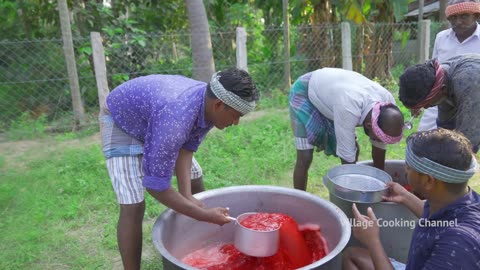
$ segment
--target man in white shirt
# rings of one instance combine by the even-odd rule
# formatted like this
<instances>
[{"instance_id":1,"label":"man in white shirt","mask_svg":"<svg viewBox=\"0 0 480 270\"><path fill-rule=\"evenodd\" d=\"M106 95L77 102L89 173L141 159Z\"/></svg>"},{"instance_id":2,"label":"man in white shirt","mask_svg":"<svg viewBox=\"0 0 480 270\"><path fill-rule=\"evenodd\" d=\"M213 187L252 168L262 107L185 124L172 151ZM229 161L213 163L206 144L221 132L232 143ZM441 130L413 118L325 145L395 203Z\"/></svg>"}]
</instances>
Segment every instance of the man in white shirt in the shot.
<instances>
[{"instance_id":1,"label":"man in white shirt","mask_svg":"<svg viewBox=\"0 0 480 270\"><path fill-rule=\"evenodd\" d=\"M297 151L297 158L294 173L294 185L296 189L306 190L309 169L313 156L313 150L316 146L318 151L323 151L327 155L335 155L341 159L342 164L354 163L358 160L359 148L356 138L355 127L362 126L372 142L372 157L375 167L383 169L385 162L386 144L397 143L403 137L404 117L396 105L394 98L390 92L377 83L356 72L335 68L323 68L303 75L297 80L292 87L289 98L290 115Z\"/></svg>"},{"instance_id":2,"label":"man in white shirt","mask_svg":"<svg viewBox=\"0 0 480 270\"><path fill-rule=\"evenodd\" d=\"M480 19L480 5L479 0L450 0L446 10L446 15L451 25L449 29L442 31L437 34L431 59L436 58L441 63L455 56L470 53L480 53L480 27L477 21ZM434 106L425 110L419 124L418 131L431 130L437 128L436 120L438 115L438 107Z\"/></svg>"}]
</instances>

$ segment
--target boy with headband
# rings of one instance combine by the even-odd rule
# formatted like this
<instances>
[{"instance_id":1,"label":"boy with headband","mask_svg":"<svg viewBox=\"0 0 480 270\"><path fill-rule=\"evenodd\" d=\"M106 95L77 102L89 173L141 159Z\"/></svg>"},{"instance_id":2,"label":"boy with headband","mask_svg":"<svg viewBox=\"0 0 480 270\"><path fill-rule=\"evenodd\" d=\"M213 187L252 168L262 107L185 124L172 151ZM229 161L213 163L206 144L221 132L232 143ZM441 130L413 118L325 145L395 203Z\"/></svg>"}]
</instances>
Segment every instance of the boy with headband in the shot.
<instances>
[{"instance_id":1,"label":"boy with headband","mask_svg":"<svg viewBox=\"0 0 480 270\"><path fill-rule=\"evenodd\" d=\"M413 133L407 140L406 155L406 172L409 183L412 187L414 193L426 198L426 202L421 200L397 183L389 183L390 195L383 198L387 201L403 204L413 212L419 219L411 239L407 264L405 265L390 259L386 255L379 238L379 223L372 209L368 207L367 216L361 215L353 203L353 213L356 220L355 224L365 224L369 225L353 227L353 235L367 248L349 247L343 254L343 270L357 269L408 270L427 269L480 269L480 196L468 186L468 180L472 178L477 170L477 162L471 150L471 143L460 133L444 129Z\"/></svg>"},{"instance_id":2,"label":"boy with headband","mask_svg":"<svg viewBox=\"0 0 480 270\"><path fill-rule=\"evenodd\" d=\"M328 155L338 156L343 164L354 163L358 160L359 147L356 141L356 127L361 126L369 137L372 144L372 157L375 167L384 169L386 148L386 144L393 144L399 142L403 136L404 119L391 93L376 82L370 80L357 72L335 68L322 68L302 76L293 84L289 98L290 117L297 151L297 156L293 178L294 188L302 190L306 190L309 168L313 158L313 151L314 147Z\"/></svg>"},{"instance_id":3,"label":"boy with headband","mask_svg":"<svg viewBox=\"0 0 480 270\"><path fill-rule=\"evenodd\" d=\"M203 191L202 170L193 155L208 132L214 127L221 129L238 124L241 117L255 109L255 104L258 99L258 92L249 74L243 70L231 69L213 75L209 84L177 75L153 75L136 78L126 82L114 89L107 98L106 105L100 115L103 149L109 174L120 208L120 213L117 230L119 248L125 269L140 269L142 242L142 223L145 210L144 188L159 202L176 211L198 220L222 225L229 222L227 209L219 207L208 209L191 195ZM171 178L176 173L179 193L171 187Z\"/></svg>"}]
</instances>

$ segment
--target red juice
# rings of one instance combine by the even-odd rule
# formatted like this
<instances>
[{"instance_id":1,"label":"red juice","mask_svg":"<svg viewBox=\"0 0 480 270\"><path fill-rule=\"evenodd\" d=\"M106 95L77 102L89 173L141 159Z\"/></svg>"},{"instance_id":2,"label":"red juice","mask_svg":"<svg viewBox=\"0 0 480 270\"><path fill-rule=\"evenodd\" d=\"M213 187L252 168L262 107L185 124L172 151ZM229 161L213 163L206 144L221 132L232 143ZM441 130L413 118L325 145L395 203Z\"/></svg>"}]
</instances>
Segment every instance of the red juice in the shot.
<instances>
[{"instance_id":1,"label":"red juice","mask_svg":"<svg viewBox=\"0 0 480 270\"><path fill-rule=\"evenodd\" d=\"M183 258L183 262L199 269L214 270L286 270L299 268L312 263L322 258L327 255L329 251L325 240L320 231L320 226L313 224L306 224L299 227L295 220L288 215L273 213L257 213L248 217L240 223L247 228L263 231L275 230L280 227L280 239L279 250L274 256L260 258L248 256L238 251L232 243L224 244L218 244L200 249L189 254Z\"/></svg>"}]
</instances>

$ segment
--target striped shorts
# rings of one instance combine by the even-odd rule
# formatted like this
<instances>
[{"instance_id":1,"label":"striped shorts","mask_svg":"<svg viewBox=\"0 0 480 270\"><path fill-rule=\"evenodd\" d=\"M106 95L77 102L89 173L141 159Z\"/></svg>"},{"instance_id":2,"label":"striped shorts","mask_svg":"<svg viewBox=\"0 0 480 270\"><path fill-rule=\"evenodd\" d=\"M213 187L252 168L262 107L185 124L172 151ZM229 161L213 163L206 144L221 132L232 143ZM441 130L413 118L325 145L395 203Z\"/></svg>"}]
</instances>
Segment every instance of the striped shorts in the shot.
<instances>
[{"instance_id":1,"label":"striped shorts","mask_svg":"<svg viewBox=\"0 0 480 270\"><path fill-rule=\"evenodd\" d=\"M112 118L109 114L108 109L103 109L100 114L99 119L102 138L102 149L106 159L106 164L113 188L116 193L118 204L133 204L142 202L144 199L144 188L142 184L142 180L144 175L142 167L143 149L143 144L126 133L121 129L115 125ZM202 169L194 157L192 157L191 180L202 177Z\"/></svg>"},{"instance_id":2,"label":"striped shorts","mask_svg":"<svg viewBox=\"0 0 480 270\"><path fill-rule=\"evenodd\" d=\"M119 204L133 204L142 202L144 199L144 189L142 183L143 176L144 176L142 168L142 155L112 157L105 160L110 178ZM191 179L196 179L202 177L202 170L195 158L192 158L192 162Z\"/></svg>"}]
</instances>

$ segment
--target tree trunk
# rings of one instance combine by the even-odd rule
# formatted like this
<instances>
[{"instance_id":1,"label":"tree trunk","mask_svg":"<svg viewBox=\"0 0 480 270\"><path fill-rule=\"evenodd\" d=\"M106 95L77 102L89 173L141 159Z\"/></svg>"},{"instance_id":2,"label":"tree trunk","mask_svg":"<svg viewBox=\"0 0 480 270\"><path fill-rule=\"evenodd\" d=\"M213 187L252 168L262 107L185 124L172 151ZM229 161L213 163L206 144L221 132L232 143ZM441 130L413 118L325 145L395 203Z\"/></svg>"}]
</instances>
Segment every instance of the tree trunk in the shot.
<instances>
[{"instance_id":1,"label":"tree trunk","mask_svg":"<svg viewBox=\"0 0 480 270\"><path fill-rule=\"evenodd\" d=\"M392 78L390 70L392 66L393 60L392 50L393 48L393 32L394 30L393 25L394 21L393 10L388 3L384 2L378 6L379 14L374 19L375 26L373 32L373 40L371 41L371 45L369 49L370 56L366 63L366 68L365 72L366 76L372 79L377 78L384 80Z\"/></svg>"},{"instance_id":2,"label":"tree trunk","mask_svg":"<svg viewBox=\"0 0 480 270\"><path fill-rule=\"evenodd\" d=\"M442 29L443 30L448 28L449 26L446 16L445 12L447 5L448 0L440 0L439 15L439 20L442 24L441 30Z\"/></svg>"},{"instance_id":3,"label":"tree trunk","mask_svg":"<svg viewBox=\"0 0 480 270\"><path fill-rule=\"evenodd\" d=\"M308 58L311 59L308 64L309 70L313 70L324 67L334 67L336 63L336 59L335 55L342 55L334 51L335 49L331 40L331 30L332 16L330 10L330 0L321 0L313 7L314 11L311 19L312 29L312 35L311 42L313 48L308 51Z\"/></svg>"},{"instance_id":4,"label":"tree trunk","mask_svg":"<svg viewBox=\"0 0 480 270\"><path fill-rule=\"evenodd\" d=\"M284 39L285 61L284 72L285 88L283 89L290 89L291 85L291 80L290 59L290 30L288 10L288 0L283 0L282 5L283 9L284 27Z\"/></svg>"},{"instance_id":5,"label":"tree trunk","mask_svg":"<svg viewBox=\"0 0 480 270\"><path fill-rule=\"evenodd\" d=\"M360 24L355 26L356 27L356 31L355 35L356 39L352 40L353 54L352 60L353 70L354 71L361 73L363 73L362 67L363 67L365 45L365 41L366 37L365 30L366 26L364 24Z\"/></svg>"},{"instance_id":6,"label":"tree trunk","mask_svg":"<svg viewBox=\"0 0 480 270\"><path fill-rule=\"evenodd\" d=\"M201 0L186 0L186 3L188 12L191 35L191 39L193 60L193 78L205 82L209 82L212 74L215 72L215 66L213 57L211 40L205 8Z\"/></svg>"},{"instance_id":7,"label":"tree trunk","mask_svg":"<svg viewBox=\"0 0 480 270\"><path fill-rule=\"evenodd\" d=\"M73 47L72 35L71 31L69 14L66 0L58 0L58 6L60 18L63 41L64 53L66 62L70 85L70 90L72 99L72 103L75 120L75 126L79 125L83 125L85 120L84 110L81 98L78 79L78 73L77 73L75 57Z\"/></svg>"}]
</instances>

